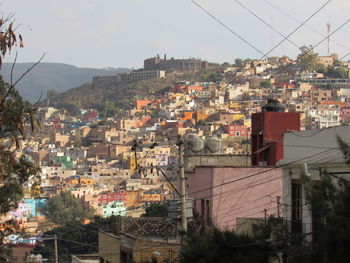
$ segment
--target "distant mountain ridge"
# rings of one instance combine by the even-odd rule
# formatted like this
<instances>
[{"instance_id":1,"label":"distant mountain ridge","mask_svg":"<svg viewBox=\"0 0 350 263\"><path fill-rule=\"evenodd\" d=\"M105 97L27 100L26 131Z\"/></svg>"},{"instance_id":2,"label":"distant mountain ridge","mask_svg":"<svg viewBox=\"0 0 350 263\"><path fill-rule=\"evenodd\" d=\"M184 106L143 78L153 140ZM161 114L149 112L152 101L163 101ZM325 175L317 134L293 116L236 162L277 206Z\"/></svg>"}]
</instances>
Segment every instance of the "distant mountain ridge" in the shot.
<instances>
[{"instance_id":1,"label":"distant mountain ridge","mask_svg":"<svg viewBox=\"0 0 350 263\"><path fill-rule=\"evenodd\" d=\"M36 102L37 100L46 98L46 94L48 90L55 90L60 93L76 87L78 87L86 83L92 82L92 77L97 76L112 75L131 71L131 69L125 68L108 68L104 69L90 68L81 68L71 65L60 63L40 63L27 75L19 82L17 87L23 97L32 102ZM13 76L13 80L15 81L29 68L34 64L32 63L16 63ZM5 81L9 82L10 79L12 63L4 63L0 72Z\"/></svg>"}]
</instances>

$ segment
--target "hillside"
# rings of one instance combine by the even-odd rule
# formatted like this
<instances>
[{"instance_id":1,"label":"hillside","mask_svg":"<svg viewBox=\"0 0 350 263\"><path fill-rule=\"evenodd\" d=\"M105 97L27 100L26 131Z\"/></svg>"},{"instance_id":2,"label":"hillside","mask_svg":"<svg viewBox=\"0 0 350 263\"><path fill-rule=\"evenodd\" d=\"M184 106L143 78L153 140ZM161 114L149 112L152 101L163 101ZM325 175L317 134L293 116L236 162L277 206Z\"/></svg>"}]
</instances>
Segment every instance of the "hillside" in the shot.
<instances>
[{"instance_id":1,"label":"hillside","mask_svg":"<svg viewBox=\"0 0 350 263\"><path fill-rule=\"evenodd\" d=\"M81 68L67 64L55 63L40 63L19 83L17 87L24 98L32 102L38 101L42 93L42 98L46 98L46 94L48 90L55 90L58 92L63 92L81 85L92 81L92 77L98 75L112 75L118 73L131 71L129 69L121 68L114 69L114 68L109 69ZM17 63L14 72L14 80L18 79L33 63ZM4 63L0 72L6 82L10 82L10 75L12 64L10 63Z\"/></svg>"},{"instance_id":2,"label":"hillside","mask_svg":"<svg viewBox=\"0 0 350 263\"><path fill-rule=\"evenodd\" d=\"M135 82L133 83L121 85L117 87L109 87L103 84L98 84L88 83L56 95L54 99L50 100L50 105L59 108L68 109L75 113L79 108L89 108L102 109L103 105L105 101L110 101L114 102L115 106L120 109L130 108L131 105L138 99L149 98L151 94L159 95L166 91L173 86L174 82L183 80L192 81L210 81L212 75L216 75L217 68L213 68L209 70L203 70L196 72L186 72L168 73L165 79L153 79ZM47 105L46 99L41 105Z\"/></svg>"},{"instance_id":3,"label":"hillside","mask_svg":"<svg viewBox=\"0 0 350 263\"><path fill-rule=\"evenodd\" d=\"M80 108L93 108L100 109L105 101L112 101L119 109L130 107L131 102L132 104L137 99L142 99L156 93L160 93L167 88L172 86L172 85L176 80L175 76L172 74L163 79L155 79L140 81L115 87L109 87L102 84L96 84L90 83L84 84L79 87L71 89L63 93L58 94L55 99L50 100L50 106L68 109L74 111ZM43 106L48 102L43 101Z\"/></svg>"}]
</instances>

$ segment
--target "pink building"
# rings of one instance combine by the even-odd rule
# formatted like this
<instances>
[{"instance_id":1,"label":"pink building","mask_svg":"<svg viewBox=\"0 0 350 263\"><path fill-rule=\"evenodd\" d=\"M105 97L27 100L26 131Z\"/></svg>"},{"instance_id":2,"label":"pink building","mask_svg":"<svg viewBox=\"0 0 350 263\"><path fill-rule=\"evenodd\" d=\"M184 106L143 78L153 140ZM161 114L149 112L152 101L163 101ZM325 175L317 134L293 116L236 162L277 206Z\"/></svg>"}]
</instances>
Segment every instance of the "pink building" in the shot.
<instances>
[{"instance_id":1,"label":"pink building","mask_svg":"<svg viewBox=\"0 0 350 263\"><path fill-rule=\"evenodd\" d=\"M264 219L266 214L267 217L271 215L278 215L277 210L279 199L282 195L282 169L270 166L260 167L261 166L237 167L221 167L214 166L210 167L196 167L194 172L186 172L188 197L193 198L194 211L206 222L211 221L213 224L221 229L238 229L240 225L236 225L237 218L246 219Z\"/></svg>"},{"instance_id":2,"label":"pink building","mask_svg":"<svg viewBox=\"0 0 350 263\"><path fill-rule=\"evenodd\" d=\"M341 110L340 115L341 121L345 122L346 121L350 121L350 106L346 106L348 107L342 107Z\"/></svg>"},{"instance_id":3,"label":"pink building","mask_svg":"<svg viewBox=\"0 0 350 263\"><path fill-rule=\"evenodd\" d=\"M104 204L112 202L125 202L126 197L126 193L125 190L117 190L119 191L111 192L103 192L99 194L99 198L98 200L99 204Z\"/></svg>"},{"instance_id":4,"label":"pink building","mask_svg":"<svg viewBox=\"0 0 350 263\"><path fill-rule=\"evenodd\" d=\"M251 135L250 128L243 125L227 125L223 127L225 127L225 131L227 132L229 136L249 136Z\"/></svg>"}]
</instances>

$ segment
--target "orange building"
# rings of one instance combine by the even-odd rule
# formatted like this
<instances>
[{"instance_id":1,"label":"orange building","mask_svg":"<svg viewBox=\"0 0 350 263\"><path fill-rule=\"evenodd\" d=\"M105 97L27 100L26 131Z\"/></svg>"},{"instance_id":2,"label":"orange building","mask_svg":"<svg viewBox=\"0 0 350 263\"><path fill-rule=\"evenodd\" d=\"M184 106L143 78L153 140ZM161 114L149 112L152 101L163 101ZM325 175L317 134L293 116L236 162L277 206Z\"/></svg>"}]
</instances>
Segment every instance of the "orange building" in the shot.
<instances>
[{"instance_id":1,"label":"orange building","mask_svg":"<svg viewBox=\"0 0 350 263\"><path fill-rule=\"evenodd\" d=\"M163 201L162 195L160 190L152 189L154 190L149 190L144 192L140 194L140 201L143 202L158 202Z\"/></svg>"},{"instance_id":2,"label":"orange building","mask_svg":"<svg viewBox=\"0 0 350 263\"><path fill-rule=\"evenodd\" d=\"M137 100L136 102L136 106L137 110L143 110L146 106L147 108L147 105L153 101L149 100Z\"/></svg>"},{"instance_id":3,"label":"orange building","mask_svg":"<svg viewBox=\"0 0 350 263\"><path fill-rule=\"evenodd\" d=\"M125 205L127 208L130 207L137 207L141 206L140 197L140 191L136 190L128 190L130 191L126 191L126 194Z\"/></svg>"},{"instance_id":4,"label":"orange building","mask_svg":"<svg viewBox=\"0 0 350 263\"><path fill-rule=\"evenodd\" d=\"M94 180L91 178L80 178L79 180L80 184L85 185L93 186L92 185L94 184Z\"/></svg>"}]
</instances>

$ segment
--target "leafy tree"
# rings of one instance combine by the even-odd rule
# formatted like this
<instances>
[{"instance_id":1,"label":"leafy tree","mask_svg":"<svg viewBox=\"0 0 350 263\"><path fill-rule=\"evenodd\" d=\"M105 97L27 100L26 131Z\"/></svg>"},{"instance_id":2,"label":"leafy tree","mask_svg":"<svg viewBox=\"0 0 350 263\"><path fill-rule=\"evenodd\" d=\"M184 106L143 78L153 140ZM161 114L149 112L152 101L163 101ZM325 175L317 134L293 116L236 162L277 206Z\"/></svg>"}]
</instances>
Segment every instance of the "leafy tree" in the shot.
<instances>
[{"instance_id":1,"label":"leafy tree","mask_svg":"<svg viewBox=\"0 0 350 263\"><path fill-rule=\"evenodd\" d=\"M112 216L107 218L96 217L88 224L83 224L79 221L67 223L60 227L51 230L44 233L45 236L50 236L57 235L59 251L59 262L71 262L71 255L76 254L89 254L98 253L98 234L99 230L110 232L114 232L116 228L116 216ZM45 258L49 259L52 263L54 260L54 244L53 240L45 240L40 245L36 246L33 252L35 254L41 254Z\"/></svg>"},{"instance_id":2,"label":"leafy tree","mask_svg":"<svg viewBox=\"0 0 350 263\"><path fill-rule=\"evenodd\" d=\"M242 69L244 65L244 63L242 59L238 58L235 59L235 64L234 65L240 69Z\"/></svg>"},{"instance_id":3,"label":"leafy tree","mask_svg":"<svg viewBox=\"0 0 350 263\"><path fill-rule=\"evenodd\" d=\"M33 131L36 121L36 117L37 109L28 102L24 101L15 87L18 82L33 68L30 68L20 77L15 81L11 78L11 84L5 83L0 75L0 214L6 213L10 210L16 208L18 203L23 197L23 184L31 180L35 188L39 184L36 176L38 173L38 168L33 165L24 155L16 159L10 147L13 142L18 150L20 142L25 136L24 131L26 125L30 125ZM13 27L13 23L10 22L11 18L2 18L0 20L0 69L4 57L17 43L18 38L20 41L19 46L23 47L22 36L15 33ZM0 230L0 262L8 262L8 256L7 252L3 245L4 239L6 236L17 230L13 222L7 222L5 229Z\"/></svg>"},{"instance_id":4,"label":"leafy tree","mask_svg":"<svg viewBox=\"0 0 350 263\"><path fill-rule=\"evenodd\" d=\"M211 73L207 75L206 75L204 79L204 81L208 82L212 82L216 83L219 79L218 78L218 74L216 73Z\"/></svg>"},{"instance_id":5,"label":"leafy tree","mask_svg":"<svg viewBox=\"0 0 350 263\"><path fill-rule=\"evenodd\" d=\"M319 54L315 53L312 46L305 46L305 45L300 48L301 53L298 56L298 62L300 66L302 71L307 71L312 72L314 71L322 73L326 71L325 70L324 66L317 61L318 55Z\"/></svg>"},{"instance_id":6,"label":"leafy tree","mask_svg":"<svg viewBox=\"0 0 350 263\"><path fill-rule=\"evenodd\" d=\"M273 87L273 86L270 80L264 80L260 82L260 87L265 89L269 89Z\"/></svg>"},{"instance_id":7,"label":"leafy tree","mask_svg":"<svg viewBox=\"0 0 350 263\"><path fill-rule=\"evenodd\" d=\"M348 179L333 175L324 169L320 169L320 182L316 184L308 177L302 176L306 194L306 200L312 212L313 224L313 239L311 243L302 238L289 249L289 262L293 263L312 262L328 263L345 262L350 262L350 252L348 248L350 241L350 191ZM347 159L347 163L350 163L350 146L342 141L338 136L338 142L340 147Z\"/></svg>"},{"instance_id":8,"label":"leafy tree","mask_svg":"<svg viewBox=\"0 0 350 263\"><path fill-rule=\"evenodd\" d=\"M229 262L252 263L252 262L263 263L268 262L268 253L270 249L269 245L265 242L259 242L254 238L244 235L239 235L232 231L222 231L215 229L202 230L198 232L194 231L189 233L186 235L184 245L181 251L181 263L186 263L199 262L203 263L210 262L224 263Z\"/></svg>"},{"instance_id":9,"label":"leafy tree","mask_svg":"<svg viewBox=\"0 0 350 263\"><path fill-rule=\"evenodd\" d=\"M151 118L158 118L159 116L159 110L157 109L152 108L149 113L148 113Z\"/></svg>"},{"instance_id":10,"label":"leafy tree","mask_svg":"<svg viewBox=\"0 0 350 263\"><path fill-rule=\"evenodd\" d=\"M167 217L168 215L168 208L166 203L158 203L154 204L150 205L152 206L147 207L145 211L147 213L140 215L143 217Z\"/></svg>"},{"instance_id":11,"label":"leafy tree","mask_svg":"<svg viewBox=\"0 0 350 263\"><path fill-rule=\"evenodd\" d=\"M45 207L45 214L54 222L58 224L66 221L70 221L90 217L93 215L93 211L91 208L87 208L82 205L77 198L75 198L69 191L65 191L60 193L60 194L49 199Z\"/></svg>"},{"instance_id":12,"label":"leafy tree","mask_svg":"<svg viewBox=\"0 0 350 263\"><path fill-rule=\"evenodd\" d=\"M115 116L115 115L118 111L118 110L115 105L112 101L106 101L103 106L102 117L106 118L107 120L107 118Z\"/></svg>"},{"instance_id":13,"label":"leafy tree","mask_svg":"<svg viewBox=\"0 0 350 263\"><path fill-rule=\"evenodd\" d=\"M333 78L342 78L340 79L348 78L349 76L349 72L345 69L341 67L340 67L330 66L332 67L328 67L326 73L325 72L326 77Z\"/></svg>"}]
</instances>

